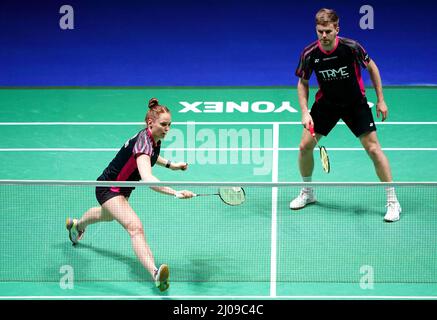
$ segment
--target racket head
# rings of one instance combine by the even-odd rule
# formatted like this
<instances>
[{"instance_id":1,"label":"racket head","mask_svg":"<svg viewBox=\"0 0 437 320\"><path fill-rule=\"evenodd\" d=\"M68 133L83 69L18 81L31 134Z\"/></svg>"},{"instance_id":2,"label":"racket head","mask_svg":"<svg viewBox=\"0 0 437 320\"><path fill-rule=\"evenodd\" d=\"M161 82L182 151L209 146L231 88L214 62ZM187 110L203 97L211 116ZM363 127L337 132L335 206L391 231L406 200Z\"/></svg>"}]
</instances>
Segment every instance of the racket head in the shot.
<instances>
[{"instance_id":1,"label":"racket head","mask_svg":"<svg viewBox=\"0 0 437 320\"><path fill-rule=\"evenodd\" d=\"M221 200L228 205L235 206L240 205L245 201L246 197L245 190L241 187L220 187L218 191L218 194Z\"/></svg>"},{"instance_id":2,"label":"racket head","mask_svg":"<svg viewBox=\"0 0 437 320\"><path fill-rule=\"evenodd\" d=\"M320 152L320 157L322 165L323 170L327 173L331 172L330 171L330 163L328 154L325 147L324 146L320 146L319 148Z\"/></svg>"}]
</instances>

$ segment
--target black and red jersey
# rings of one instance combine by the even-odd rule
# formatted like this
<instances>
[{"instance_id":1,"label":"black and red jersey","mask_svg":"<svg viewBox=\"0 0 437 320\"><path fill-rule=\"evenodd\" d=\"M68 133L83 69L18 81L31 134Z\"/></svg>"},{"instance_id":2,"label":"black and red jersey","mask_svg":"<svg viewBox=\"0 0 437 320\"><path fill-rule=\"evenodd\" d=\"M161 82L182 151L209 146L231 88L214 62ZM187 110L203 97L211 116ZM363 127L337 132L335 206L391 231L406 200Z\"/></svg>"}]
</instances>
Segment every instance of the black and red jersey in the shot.
<instances>
[{"instance_id":1,"label":"black and red jersey","mask_svg":"<svg viewBox=\"0 0 437 320\"><path fill-rule=\"evenodd\" d=\"M114 158L104 170L98 180L109 181L139 181L141 178L138 169L136 159L141 153L150 156L152 167L155 164L159 156L160 151L161 141L156 142L151 134L150 130L146 128L137 133L135 136L128 140L118 152Z\"/></svg>"},{"instance_id":2,"label":"black and red jersey","mask_svg":"<svg viewBox=\"0 0 437 320\"><path fill-rule=\"evenodd\" d=\"M323 49L319 41L315 41L303 50L300 57L300 61L295 73L298 77L309 80L313 72L316 74L317 80L319 85L319 89L316 95L316 101L322 99L335 104L349 104L361 100L365 95L365 90L361 74L361 67L365 68L370 61L370 59L364 48L357 42L353 40L345 38L337 37L334 48L328 52Z\"/></svg>"}]
</instances>

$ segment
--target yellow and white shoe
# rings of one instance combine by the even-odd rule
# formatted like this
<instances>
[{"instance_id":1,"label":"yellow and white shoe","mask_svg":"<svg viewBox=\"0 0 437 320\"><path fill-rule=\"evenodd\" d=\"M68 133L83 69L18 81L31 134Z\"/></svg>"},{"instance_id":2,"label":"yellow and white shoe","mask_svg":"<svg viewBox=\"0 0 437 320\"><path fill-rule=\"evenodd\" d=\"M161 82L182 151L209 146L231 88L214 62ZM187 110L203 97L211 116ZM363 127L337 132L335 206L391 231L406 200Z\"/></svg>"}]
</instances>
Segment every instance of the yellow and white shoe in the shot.
<instances>
[{"instance_id":1,"label":"yellow and white shoe","mask_svg":"<svg viewBox=\"0 0 437 320\"><path fill-rule=\"evenodd\" d=\"M69 238L73 244L74 245L76 245L82 238L85 230L81 231L77 229L78 219L67 218L66 223L66 227L69 232Z\"/></svg>"},{"instance_id":2,"label":"yellow and white shoe","mask_svg":"<svg viewBox=\"0 0 437 320\"><path fill-rule=\"evenodd\" d=\"M158 287L161 292L166 291L169 287L169 269L167 265L163 263L155 273L154 278L156 287Z\"/></svg>"}]
</instances>

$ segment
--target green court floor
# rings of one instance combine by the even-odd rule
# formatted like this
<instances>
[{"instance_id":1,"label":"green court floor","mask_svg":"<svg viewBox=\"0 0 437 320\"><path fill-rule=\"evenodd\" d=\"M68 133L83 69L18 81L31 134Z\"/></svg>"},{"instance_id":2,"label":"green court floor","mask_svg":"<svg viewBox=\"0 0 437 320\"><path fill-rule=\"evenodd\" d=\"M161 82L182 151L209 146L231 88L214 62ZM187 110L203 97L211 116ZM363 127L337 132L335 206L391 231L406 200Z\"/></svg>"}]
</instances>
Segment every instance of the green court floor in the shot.
<instances>
[{"instance_id":1,"label":"green court floor","mask_svg":"<svg viewBox=\"0 0 437 320\"><path fill-rule=\"evenodd\" d=\"M92 186L24 186L0 184L2 202L0 220L0 298L104 298L155 299L214 298L294 299L356 298L360 299L437 297L437 187L421 186L398 187L398 196L403 208L401 221L384 224L385 196L383 187L318 187L318 203L300 211L290 211L288 203L299 191L299 187L279 187L274 202L271 187L247 187L247 201L241 207L227 207L214 197L183 201L156 193L143 186L134 191L130 201L140 217L157 263L169 263L171 270L171 288L164 295L158 292L134 255L128 235L116 222L90 226L82 243L75 247L70 244L64 224L67 216L79 216L90 207L97 205ZM233 87L221 88L21 88L0 90L0 162L0 179L25 180L95 180L125 141L141 129L148 99L155 96L172 110L173 125L168 137L163 141L161 155L175 161L187 161L190 166L187 172L175 172L158 167L153 172L161 181L206 182L301 182L296 160L302 129L295 88ZM437 143L435 137L437 130L437 90L432 87L389 87L384 90L390 116L383 124L376 118L379 140L390 162L395 182L437 182ZM323 141L330 155L332 171L328 174L323 173L315 153L314 182L377 182L372 163L358 141L344 124L340 123ZM74 288L62 287L65 265L74 269ZM375 103L374 91L368 88L368 100ZM205 187L191 186L195 192L201 193Z\"/></svg>"}]
</instances>

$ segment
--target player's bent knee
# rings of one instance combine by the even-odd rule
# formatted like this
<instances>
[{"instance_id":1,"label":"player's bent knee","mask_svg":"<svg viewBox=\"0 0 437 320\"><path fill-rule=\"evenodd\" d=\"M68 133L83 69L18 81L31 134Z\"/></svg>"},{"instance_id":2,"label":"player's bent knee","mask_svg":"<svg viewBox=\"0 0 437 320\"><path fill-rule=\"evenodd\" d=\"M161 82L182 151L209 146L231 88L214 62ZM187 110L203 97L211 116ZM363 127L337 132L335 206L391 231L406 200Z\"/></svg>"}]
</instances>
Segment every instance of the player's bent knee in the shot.
<instances>
[{"instance_id":1,"label":"player's bent knee","mask_svg":"<svg viewBox=\"0 0 437 320\"><path fill-rule=\"evenodd\" d=\"M299 146L299 150L301 153L312 152L313 152L314 147L313 146L309 144L305 144L301 143Z\"/></svg>"},{"instance_id":2,"label":"player's bent knee","mask_svg":"<svg viewBox=\"0 0 437 320\"><path fill-rule=\"evenodd\" d=\"M141 224L138 224L134 223L136 224L131 224L126 227L127 230L131 237L134 237L140 235L144 235L144 231L143 228Z\"/></svg>"},{"instance_id":3,"label":"player's bent knee","mask_svg":"<svg viewBox=\"0 0 437 320\"><path fill-rule=\"evenodd\" d=\"M379 156L382 152L381 148L376 144L369 146L366 149L367 153L373 158L375 158Z\"/></svg>"}]
</instances>

